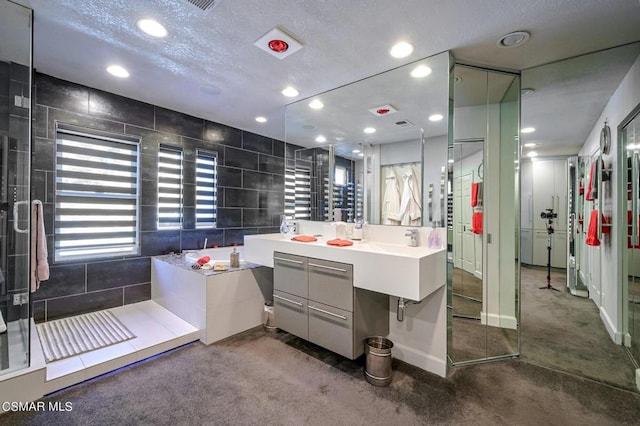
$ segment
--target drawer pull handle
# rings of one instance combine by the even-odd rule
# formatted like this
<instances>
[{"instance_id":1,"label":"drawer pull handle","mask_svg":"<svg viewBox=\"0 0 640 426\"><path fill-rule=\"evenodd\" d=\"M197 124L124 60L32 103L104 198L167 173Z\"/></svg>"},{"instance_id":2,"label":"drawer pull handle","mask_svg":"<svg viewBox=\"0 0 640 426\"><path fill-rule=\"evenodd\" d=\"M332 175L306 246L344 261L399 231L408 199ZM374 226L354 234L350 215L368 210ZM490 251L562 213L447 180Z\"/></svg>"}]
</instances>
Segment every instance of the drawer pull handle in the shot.
<instances>
[{"instance_id":1,"label":"drawer pull handle","mask_svg":"<svg viewBox=\"0 0 640 426\"><path fill-rule=\"evenodd\" d=\"M343 320L347 320L347 318L348 317L337 314L318 308L311 305L308 305L308 308L325 314L342 319Z\"/></svg>"},{"instance_id":2,"label":"drawer pull handle","mask_svg":"<svg viewBox=\"0 0 640 426\"><path fill-rule=\"evenodd\" d=\"M273 297L286 302L296 305L300 307L303 307L303 303L297 302L274 294Z\"/></svg>"},{"instance_id":3,"label":"drawer pull handle","mask_svg":"<svg viewBox=\"0 0 640 426\"><path fill-rule=\"evenodd\" d=\"M297 264L301 264L304 262L297 260L290 259L279 257L274 257L275 260L278 260L293 263Z\"/></svg>"},{"instance_id":4,"label":"drawer pull handle","mask_svg":"<svg viewBox=\"0 0 640 426\"><path fill-rule=\"evenodd\" d=\"M309 262L308 265L311 266L319 268L327 269L329 270L336 271L344 273L345 273L349 272L345 269L333 267L317 264Z\"/></svg>"}]
</instances>

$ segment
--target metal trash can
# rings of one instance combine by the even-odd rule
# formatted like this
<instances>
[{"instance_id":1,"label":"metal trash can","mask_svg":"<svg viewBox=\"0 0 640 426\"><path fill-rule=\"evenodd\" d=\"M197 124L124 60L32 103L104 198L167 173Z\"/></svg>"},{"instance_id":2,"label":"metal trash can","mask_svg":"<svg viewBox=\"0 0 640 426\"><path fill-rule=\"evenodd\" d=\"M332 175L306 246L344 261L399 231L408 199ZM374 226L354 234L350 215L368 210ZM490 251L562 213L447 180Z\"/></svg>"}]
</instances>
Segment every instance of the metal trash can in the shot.
<instances>
[{"instance_id":1,"label":"metal trash can","mask_svg":"<svg viewBox=\"0 0 640 426\"><path fill-rule=\"evenodd\" d=\"M366 338L364 344L364 351L366 356L365 365L365 379L371 384L377 386L386 386L390 384L392 379L392 357L391 350L394 343L390 340L380 336Z\"/></svg>"},{"instance_id":2,"label":"metal trash can","mask_svg":"<svg viewBox=\"0 0 640 426\"><path fill-rule=\"evenodd\" d=\"M274 318L274 307L272 301L267 301L264 306L263 319L263 323L266 330L272 331L278 329L275 325Z\"/></svg>"}]
</instances>

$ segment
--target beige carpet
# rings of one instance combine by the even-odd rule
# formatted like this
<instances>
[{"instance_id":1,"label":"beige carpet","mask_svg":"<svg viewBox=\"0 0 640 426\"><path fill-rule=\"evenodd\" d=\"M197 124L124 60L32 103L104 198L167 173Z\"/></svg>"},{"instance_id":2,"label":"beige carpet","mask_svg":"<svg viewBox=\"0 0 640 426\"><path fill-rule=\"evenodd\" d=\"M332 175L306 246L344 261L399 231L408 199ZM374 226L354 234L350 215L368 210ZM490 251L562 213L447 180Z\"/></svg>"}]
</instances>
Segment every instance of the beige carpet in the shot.
<instances>
[{"instance_id":1,"label":"beige carpet","mask_svg":"<svg viewBox=\"0 0 640 426\"><path fill-rule=\"evenodd\" d=\"M395 361L393 380L389 387L375 387L364 381L363 360L351 361L282 332L270 334L257 329L211 346L196 343L54 394L44 399L45 404L71 402L73 410L68 412L44 411L16 412L0 416L0 423L10 425L40 425L49 424L82 425L356 425L610 425L637 424L640 410L640 395L612 388L516 360L459 368L447 380Z\"/></svg>"}]
</instances>

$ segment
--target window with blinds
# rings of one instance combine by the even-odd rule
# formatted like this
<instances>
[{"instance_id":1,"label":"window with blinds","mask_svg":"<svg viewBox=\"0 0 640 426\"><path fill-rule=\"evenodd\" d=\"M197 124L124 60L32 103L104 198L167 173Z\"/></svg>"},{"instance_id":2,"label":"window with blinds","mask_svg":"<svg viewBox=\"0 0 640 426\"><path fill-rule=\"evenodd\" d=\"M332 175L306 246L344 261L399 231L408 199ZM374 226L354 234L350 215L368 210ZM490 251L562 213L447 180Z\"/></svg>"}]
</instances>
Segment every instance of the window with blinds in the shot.
<instances>
[{"instance_id":1,"label":"window with blinds","mask_svg":"<svg viewBox=\"0 0 640 426\"><path fill-rule=\"evenodd\" d=\"M196 155L196 228L211 228L216 226L217 216L217 154L214 152L209 152L201 150L197 150Z\"/></svg>"},{"instance_id":2,"label":"window with blinds","mask_svg":"<svg viewBox=\"0 0 640 426\"><path fill-rule=\"evenodd\" d=\"M289 219L302 219L311 220L311 173L309 169L305 167L297 167L295 168L285 168L285 216Z\"/></svg>"},{"instance_id":3,"label":"window with blinds","mask_svg":"<svg viewBox=\"0 0 640 426\"><path fill-rule=\"evenodd\" d=\"M183 211L183 152L181 148L161 144L159 148L158 159L158 178L157 229L161 230L166 229L179 229L182 227Z\"/></svg>"},{"instance_id":4,"label":"window with blinds","mask_svg":"<svg viewBox=\"0 0 640 426\"><path fill-rule=\"evenodd\" d=\"M56 130L55 213L54 260L59 261L74 260L139 254L138 212L139 176L139 139L58 124Z\"/></svg>"}]
</instances>

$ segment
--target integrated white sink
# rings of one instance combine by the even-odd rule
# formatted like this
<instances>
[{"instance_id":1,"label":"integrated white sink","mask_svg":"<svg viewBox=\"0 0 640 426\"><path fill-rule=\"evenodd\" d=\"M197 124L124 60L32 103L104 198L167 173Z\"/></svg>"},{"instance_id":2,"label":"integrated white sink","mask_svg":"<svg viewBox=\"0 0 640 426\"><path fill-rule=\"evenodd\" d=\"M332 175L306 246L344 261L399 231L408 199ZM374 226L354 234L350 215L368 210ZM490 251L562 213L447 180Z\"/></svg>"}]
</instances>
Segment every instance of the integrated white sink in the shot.
<instances>
[{"instance_id":1,"label":"integrated white sink","mask_svg":"<svg viewBox=\"0 0 640 426\"><path fill-rule=\"evenodd\" d=\"M341 247L328 246L323 239L310 243L292 242L290 236L279 234L263 234L257 235L245 236L244 254L247 261L273 267L273 255L275 251L352 264L353 270L354 287L418 301L423 299L446 283L446 250L417 247L379 242L354 242L353 246Z\"/></svg>"}]
</instances>

